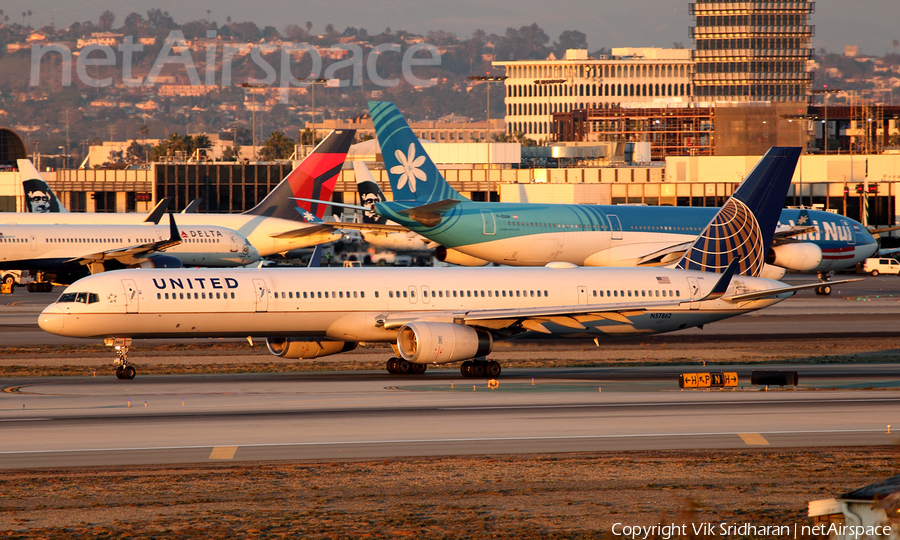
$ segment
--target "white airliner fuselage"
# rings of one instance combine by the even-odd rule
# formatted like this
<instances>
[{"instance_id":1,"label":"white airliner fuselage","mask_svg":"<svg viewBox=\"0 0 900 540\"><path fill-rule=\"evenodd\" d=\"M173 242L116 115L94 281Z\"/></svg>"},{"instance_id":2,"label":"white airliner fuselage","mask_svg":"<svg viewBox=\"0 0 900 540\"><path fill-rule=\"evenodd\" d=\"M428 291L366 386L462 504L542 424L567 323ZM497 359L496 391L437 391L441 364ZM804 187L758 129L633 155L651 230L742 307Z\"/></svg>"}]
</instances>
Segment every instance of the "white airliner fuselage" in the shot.
<instances>
[{"instance_id":1,"label":"white airliner fuselage","mask_svg":"<svg viewBox=\"0 0 900 540\"><path fill-rule=\"evenodd\" d=\"M242 269L211 272L201 269L125 270L87 277L66 289L61 300L45 308L38 323L46 331L60 335L88 338L129 337L139 338L212 337L313 337L350 342L367 341L394 342L402 326L412 323L453 323L460 328L483 328L499 331L517 326L540 333L577 337L614 337L665 332L697 326L767 307L792 295L792 290L772 297L733 302L727 296L783 288L783 282L735 275L723 299L698 301L710 292L721 274L654 268L522 268L366 269ZM75 301L78 293L97 301ZM422 342L422 348L442 345ZM449 338L443 347L454 346Z\"/></svg>"},{"instance_id":2,"label":"white airliner fuselage","mask_svg":"<svg viewBox=\"0 0 900 540\"><path fill-rule=\"evenodd\" d=\"M179 227L195 227L212 226L223 227L240 232L257 250L263 257L296 249L308 247L339 239L341 234L330 230L309 234L302 231L310 226L301 222L250 214L211 214L178 214L176 219ZM0 213L0 223L33 224L118 224L138 225L147 215L135 213L73 213ZM298 235L279 238L275 236L297 230Z\"/></svg>"}]
</instances>

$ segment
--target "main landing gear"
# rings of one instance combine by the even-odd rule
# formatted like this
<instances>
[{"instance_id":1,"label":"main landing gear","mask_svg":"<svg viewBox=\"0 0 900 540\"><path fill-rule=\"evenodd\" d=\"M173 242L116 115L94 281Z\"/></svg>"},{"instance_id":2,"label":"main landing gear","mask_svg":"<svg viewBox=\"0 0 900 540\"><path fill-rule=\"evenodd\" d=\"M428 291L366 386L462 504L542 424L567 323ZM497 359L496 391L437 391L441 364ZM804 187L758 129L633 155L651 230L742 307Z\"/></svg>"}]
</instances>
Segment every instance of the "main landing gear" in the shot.
<instances>
[{"instance_id":1,"label":"main landing gear","mask_svg":"<svg viewBox=\"0 0 900 540\"><path fill-rule=\"evenodd\" d=\"M411 374L420 375L425 373L427 369L427 364L421 364L407 361L405 359L393 357L387 361L386 365L387 373L399 375L409 375Z\"/></svg>"},{"instance_id":2,"label":"main landing gear","mask_svg":"<svg viewBox=\"0 0 900 540\"><path fill-rule=\"evenodd\" d=\"M476 359L463 362L460 369L462 376L469 378L477 378L486 377L495 378L499 376L502 370L500 364L495 361L488 361L481 359Z\"/></svg>"},{"instance_id":3,"label":"main landing gear","mask_svg":"<svg viewBox=\"0 0 900 540\"><path fill-rule=\"evenodd\" d=\"M831 295L832 290L830 285L827 284L827 281L833 276L833 272L822 272L818 274L819 279L824 283L820 286L815 288L815 293L818 295L822 295L826 296Z\"/></svg>"},{"instance_id":4,"label":"main landing gear","mask_svg":"<svg viewBox=\"0 0 900 540\"><path fill-rule=\"evenodd\" d=\"M127 356L132 340L129 338L105 338L104 343L110 347L114 347L117 357L112 363L115 367L116 378L129 380L134 379L136 375L136 368L128 361Z\"/></svg>"}]
</instances>

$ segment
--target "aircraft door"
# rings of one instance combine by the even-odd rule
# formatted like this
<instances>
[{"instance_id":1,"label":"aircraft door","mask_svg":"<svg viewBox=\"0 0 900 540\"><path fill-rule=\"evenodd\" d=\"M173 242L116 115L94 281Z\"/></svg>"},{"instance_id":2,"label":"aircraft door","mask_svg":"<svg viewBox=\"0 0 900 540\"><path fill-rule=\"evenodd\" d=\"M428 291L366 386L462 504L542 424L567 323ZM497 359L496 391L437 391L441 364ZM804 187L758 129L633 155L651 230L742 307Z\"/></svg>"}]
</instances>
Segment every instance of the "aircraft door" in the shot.
<instances>
[{"instance_id":1,"label":"aircraft door","mask_svg":"<svg viewBox=\"0 0 900 540\"><path fill-rule=\"evenodd\" d=\"M416 287L414 286L408 286L408 295L409 301L412 305L413 304L417 303L416 292Z\"/></svg>"},{"instance_id":2,"label":"aircraft door","mask_svg":"<svg viewBox=\"0 0 900 540\"><path fill-rule=\"evenodd\" d=\"M481 213L483 221L483 235L496 235L496 227L495 218L492 212L488 210L481 210Z\"/></svg>"},{"instance_id":3,"label":"aircraft door","mask_svg":"<svg viewBox=\"0 0 900 540\"><path fill-rule=\"evenodd\" d=\"M267 312L268 296L268 292L265 281L259 278L254 278L253 280L256 298L255 303L255 312Z\"/></svg>"},{"instance_id":4,"label":"aircraft door","mask_svg":"<svg viewBox=\"0 0 900 540\"><path fill-rule=\"evenodd\" d=\"M126 313L139 313L139 294L134 281L129 279L127 280L122 280L125 293L125 297Z\"/></svg>"},{"instance_id":5,"label":"aircraft door","mask_svg":"<svg viewBox=\"0 0 900 540\"><path fill-rule=\"evenodd\" d=\"M233 235L229 235L230 239L230 252L232 253L236 253L239 251L239 247L238 242L235 236Z\"/></svg>"},{"instance_id":6,"label":"aircraft door","mask_svg":"<svg viewBox=\"0 0 900 540\"><path fill-rule=\"evenodd\" d=\"M841 226L844 227L848 234L848 244L855 245L856 241L856 235L853 229L846 220L841 220Z\"/></svg>"},{"instance_id":7,"label":"aircraft door","mask_svg":"<svg viewBox=\"0 0 900 540\"><path fill-rule=\"evenodd\" d=\"M583 305L588 303L588 297L587 290L586 286L577 286L578 302L579 305Z\"/></svg>"},{"instance_id":8,"label":"aircraft door","mask_svg":"<svg viewBox=\"0 0 900 540\"><path fill-rule=\"evenodd\" d=\"M699 309L699 302L695 302L702 297L700 289L698 279L691 277L687 277L691 298L694 302L690 303L690 309L694 310Z\"/></svg>"},{"instance_id":9,"label":"aircraft door","mask_svg":"<svg viewBox=\"0 0 900 540\"><path fill-rule=\"evenodd\" d=\"M31 251L36 251L37 244L35 236L31 235L29 240L30 244L30 247Z\"/></svg>"},{"instance_id":10,"label":"aircraft door","mask_svg":"<svg viewBox=\"0 0 900 540\"><path fill-rule=\"evenodd\" d=\"M610 223L611 237L612 240L622 240L622 228L621 223L617 215L611 214L607 214Z\"/></svg>"},{"instance_id":11,"label":"aircraft door","mask_svg":"<svg viewBox=\"0 0 900 540\"><path fill-rule=\"evenodd\" d=\"M430 303L430 290L428 286L422 286L422 292L423 304L427 304Z\"/></svg>"}]
</instances>

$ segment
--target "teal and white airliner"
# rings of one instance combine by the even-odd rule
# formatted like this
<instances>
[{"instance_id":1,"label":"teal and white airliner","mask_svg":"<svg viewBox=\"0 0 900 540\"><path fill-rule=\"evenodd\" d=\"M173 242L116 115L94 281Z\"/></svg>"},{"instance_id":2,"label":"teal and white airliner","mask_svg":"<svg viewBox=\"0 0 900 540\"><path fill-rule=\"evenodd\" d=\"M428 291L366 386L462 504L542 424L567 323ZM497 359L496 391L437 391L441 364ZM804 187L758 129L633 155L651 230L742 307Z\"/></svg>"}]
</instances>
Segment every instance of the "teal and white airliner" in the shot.
<instances>
[{"instance_id":1,"label":"teal and white airliner","mask_svg":"<svg viewBox=\"0 0 900 540\"><path fill-rule=\"evenodd\" d=\"M393 192L393 201L375 203L374 208L377 213L438 244L436 258L454 264L473 266L495 263L512 266L540 266L553 262L566 262L581 266L668 266L678 261L719 209L711 207L654 207L650 206L473 202L454 190L441 175L395 105L383 102L370 102L369 106ZM823 211L783 208L762 276L779 280L787 271L816 272L824 283L834 271L854 266L876 252L877 241L861 224L847 217ZM825 283L816 290L817 294L830 294L830 286Z\"/></svg>"}]
</instances>

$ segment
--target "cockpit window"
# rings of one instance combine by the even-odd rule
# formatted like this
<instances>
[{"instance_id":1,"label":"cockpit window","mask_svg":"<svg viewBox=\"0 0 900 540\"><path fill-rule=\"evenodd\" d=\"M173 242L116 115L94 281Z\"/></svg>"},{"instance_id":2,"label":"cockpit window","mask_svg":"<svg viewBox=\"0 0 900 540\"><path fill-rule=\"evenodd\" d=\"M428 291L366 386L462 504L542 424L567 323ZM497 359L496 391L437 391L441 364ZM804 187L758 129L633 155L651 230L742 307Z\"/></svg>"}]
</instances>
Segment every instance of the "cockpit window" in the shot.
<instances>
[{"instance_id":1,"label":"cockpit window","mask_svg":"<svg viewBox=\"0 0 900 540\"><path fill-rule=\"evenodd\" d=\"M66 293L62 294L57 302L60 303L73 302L90 304L99 302L99 295L96 293L78 292L80 293Z\"/></svg>"}]
</instances>

